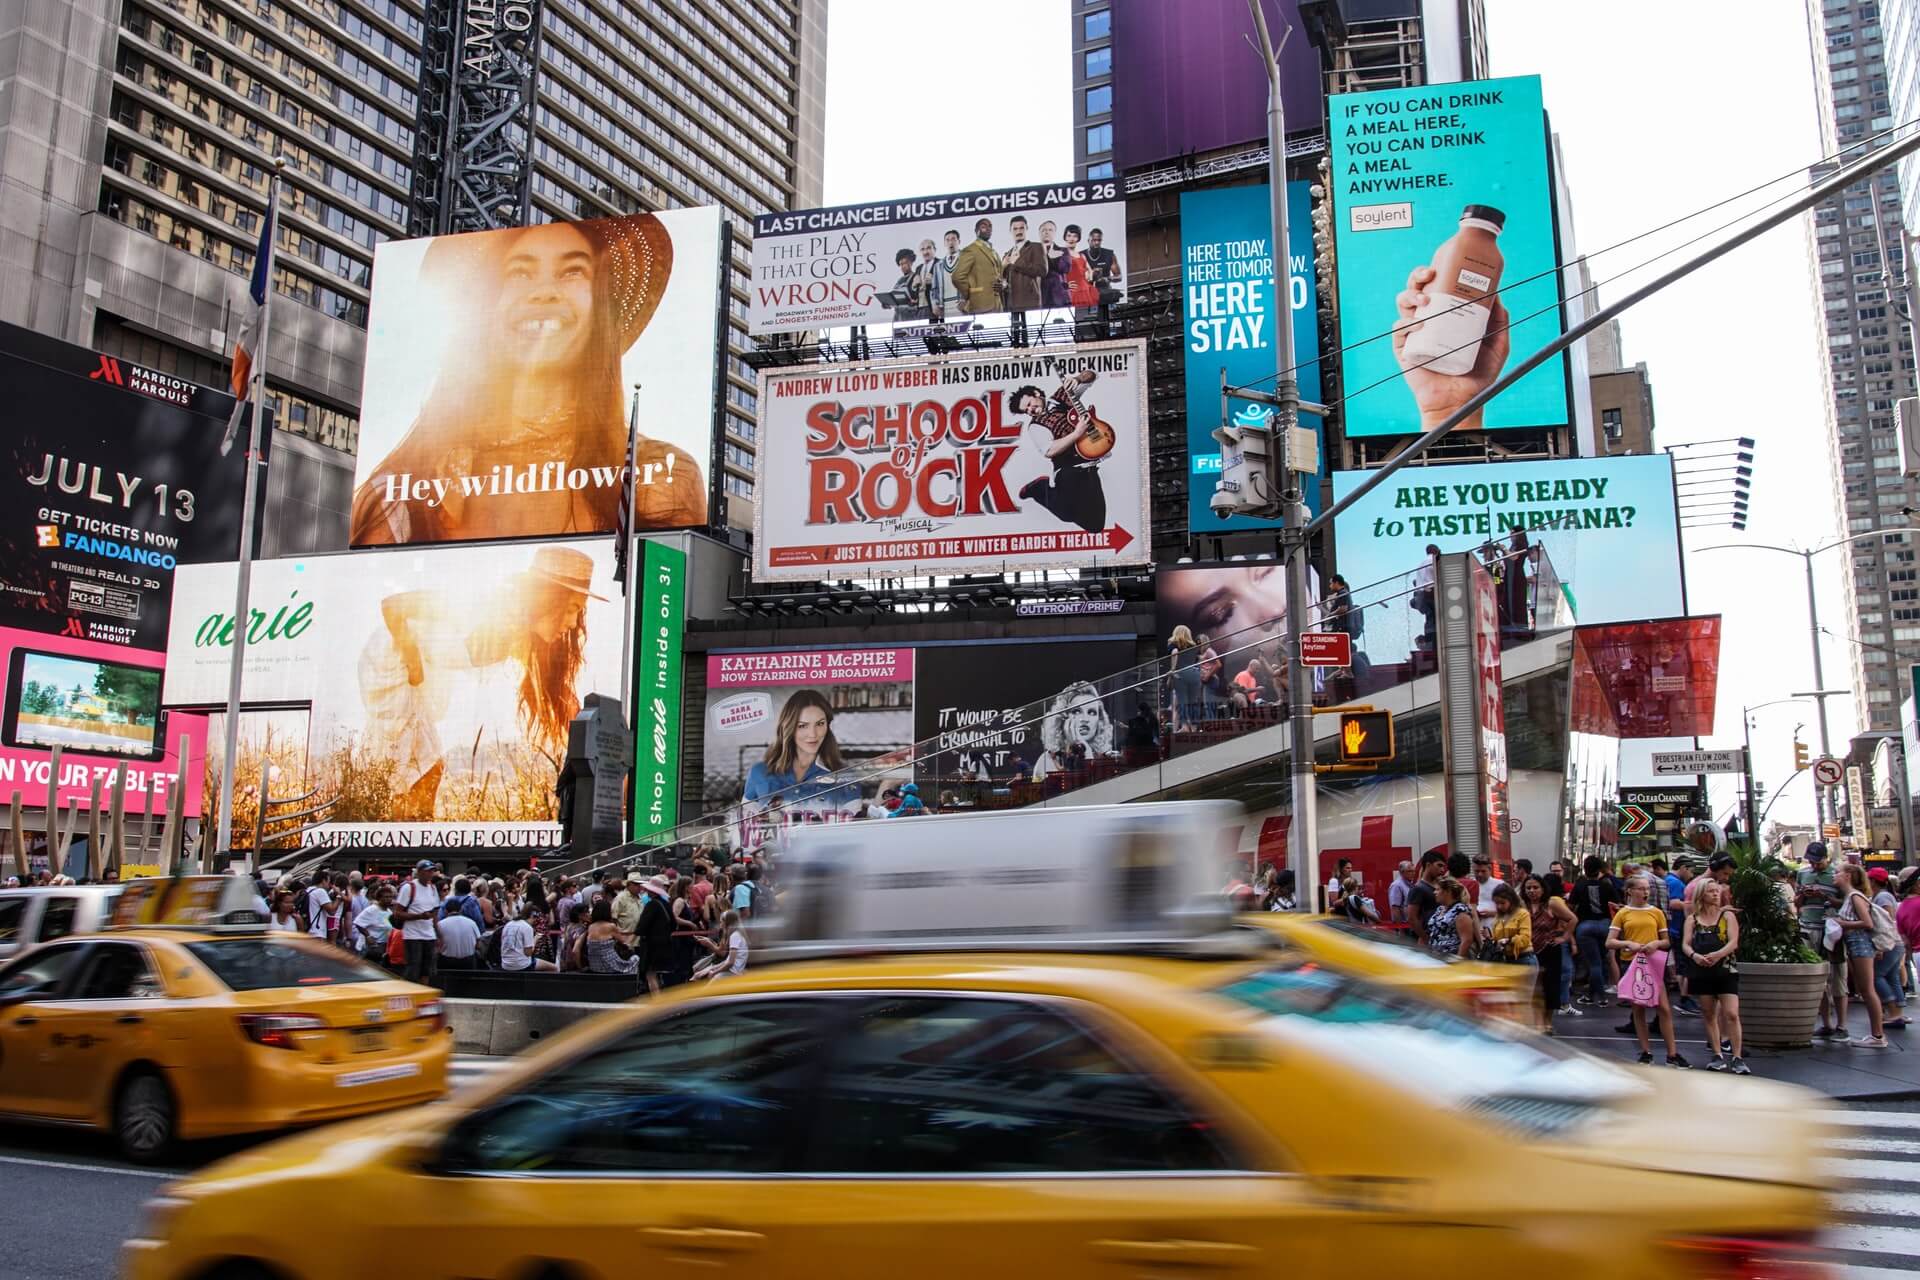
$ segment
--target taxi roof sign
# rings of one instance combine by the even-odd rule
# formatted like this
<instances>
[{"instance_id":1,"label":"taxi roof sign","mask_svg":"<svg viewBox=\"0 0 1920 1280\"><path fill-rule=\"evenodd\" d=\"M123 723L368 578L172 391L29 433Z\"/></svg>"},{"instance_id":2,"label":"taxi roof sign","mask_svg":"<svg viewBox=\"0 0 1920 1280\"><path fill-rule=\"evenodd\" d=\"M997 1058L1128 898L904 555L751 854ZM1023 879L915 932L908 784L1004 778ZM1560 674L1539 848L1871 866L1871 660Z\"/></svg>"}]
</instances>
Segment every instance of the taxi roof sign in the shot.
<instances>
[{"instance_id":1,"label":"taxi roof sign","mask_svg":"<svg viewBox=\"0 0 1920 1280\"><path fill-rule=\"evenodd\" d=\"M255 929L265 924L255 907L252 883L242 876L196 875L161 878L144 878L127 882L115 901L107 928Z\"/></svg>"}]
</instances>

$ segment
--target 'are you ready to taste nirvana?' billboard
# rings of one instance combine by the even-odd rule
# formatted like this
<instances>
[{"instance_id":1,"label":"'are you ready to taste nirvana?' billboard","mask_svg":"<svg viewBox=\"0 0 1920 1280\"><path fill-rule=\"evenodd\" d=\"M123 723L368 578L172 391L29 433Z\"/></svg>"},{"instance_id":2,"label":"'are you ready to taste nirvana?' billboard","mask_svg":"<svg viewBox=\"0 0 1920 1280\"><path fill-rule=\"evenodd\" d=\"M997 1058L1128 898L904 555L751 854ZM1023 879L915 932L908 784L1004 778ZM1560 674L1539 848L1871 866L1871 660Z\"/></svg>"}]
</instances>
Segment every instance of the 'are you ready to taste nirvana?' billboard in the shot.
<instances>
[{"instance_id":1,"label":"'are you ready to taste nirvana?' billboard","mask_svg":"<svg viewBox=\"0 0 1920 1280\"><path fill-rule=\"evenodd\" d=\"M326 825L306 834L305 843L382 850L439 847L544 848L560 845L554 788L572 720L589 692L618 696L621 663L622 603L610 597L612 539L595 539L359 552L256 562L253 570L239 758L235 770L235 840L250 840L261 779L267 776L277 797L314 791L336 802ZM178 583L166 659L165 697L169 706L211 709L209 735L221 739L232 638L235 565L187 566ZM220 781L217 761L209 768L209 812Z\"/></svg>"},{"instance_id":2,"label":"'are you ready to taste nirvana?' billboard","mask_svg":"<svg viewBox=\"0 0 1920 1280\"><path fill-rule=\"evenodd\" d=\"M1329 144L1347 436L1410 435L1436 426L1462 403L1563 331L1558 239L1540 78L1525 76L1332 96L1329 101ZM1461 427L1492 429L1564 425L1569 419L1565 356L1558 355L1531 371Z\"/></svg>"}]
</instances>

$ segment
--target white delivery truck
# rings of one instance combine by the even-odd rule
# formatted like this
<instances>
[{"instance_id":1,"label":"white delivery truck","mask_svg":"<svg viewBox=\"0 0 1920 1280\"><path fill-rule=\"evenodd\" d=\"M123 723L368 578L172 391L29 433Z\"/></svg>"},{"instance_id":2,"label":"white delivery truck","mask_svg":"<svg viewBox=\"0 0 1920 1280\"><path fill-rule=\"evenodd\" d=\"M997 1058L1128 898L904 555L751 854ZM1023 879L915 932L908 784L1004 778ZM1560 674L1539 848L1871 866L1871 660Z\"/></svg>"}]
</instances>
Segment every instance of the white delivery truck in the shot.
<instances>
[{"instance_id":1,"label":"white delivery truck","mask_svg":"<svg viewBox=\"0 0 1920 1280\"><path fill-rule=\"evenodd\" d=\"M810 826L794 829L779 853L781 901L776 919L761 922L760 931L782 959L863 949L1046 949L1049 945L1085 947L1191 939L1229 930L1231 907L1223 893L1244 814L1233 801L1201 801L1038 809Z\"/></svg>"}]
</instances>

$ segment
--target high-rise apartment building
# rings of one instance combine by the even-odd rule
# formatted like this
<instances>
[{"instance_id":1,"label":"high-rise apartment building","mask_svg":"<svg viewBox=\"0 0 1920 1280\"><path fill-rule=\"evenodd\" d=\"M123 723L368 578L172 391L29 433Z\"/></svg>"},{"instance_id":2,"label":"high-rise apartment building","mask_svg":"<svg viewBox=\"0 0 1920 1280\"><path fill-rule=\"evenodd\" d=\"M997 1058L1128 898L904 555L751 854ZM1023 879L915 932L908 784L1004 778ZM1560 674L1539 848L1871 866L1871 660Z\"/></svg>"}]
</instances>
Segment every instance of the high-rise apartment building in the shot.
<instances>
[{"instance_id":1,"label":"high-rise apartment building","mask_svg":"<svg viewBox=\"0 0 1920 1280\"><path fill-rule=\"evenodd\" d=\"M230 344L230 307L250 270L273 159L285 157L286 196L274 285L278 295L267 371L284 426L348 453L355 448L373 247L404 232L411 171L423 0L68 0L0 9L0 299L0 317L201 381L222 383ZM756 386L744 361L747 245L754 213L821 202L827 0L544 0L532 181L533 220L561 220L642 209L720 204L732 220L733 297L726 369L726 446L717 462L729 494L750 497Z\"/></svg>"},{"instance_id":2,"label":"high-rise apartment building","mask_svg":"<svg viewBox=\"0 0 1920 1280\"><path fill-rule=\"evenodd\" d=\"M1915 485L1902 476L1895 438L1895 401L1915 394L1915 363L1910 327L1903 318L1906 259L1902 238L1902 200L1898 175L1890 170L1854 186L1814 210L1806 221L1825 373L1830 460L1835 492L1849 535L1891 529L1888 537L1863 539L1840 552L1847 603L1852 685L1863 724L1874 730L1897 729L1900 700L1908 691L1906 665L1896 654L1920 644L1920 568L1906 510L1916 505ZM1806 0L1824 152L1836 159L1813 170L1818 179L1880 144L1892 124L1887 53L1879 5L1870 0Z\"/></svg>"}]
</instances>

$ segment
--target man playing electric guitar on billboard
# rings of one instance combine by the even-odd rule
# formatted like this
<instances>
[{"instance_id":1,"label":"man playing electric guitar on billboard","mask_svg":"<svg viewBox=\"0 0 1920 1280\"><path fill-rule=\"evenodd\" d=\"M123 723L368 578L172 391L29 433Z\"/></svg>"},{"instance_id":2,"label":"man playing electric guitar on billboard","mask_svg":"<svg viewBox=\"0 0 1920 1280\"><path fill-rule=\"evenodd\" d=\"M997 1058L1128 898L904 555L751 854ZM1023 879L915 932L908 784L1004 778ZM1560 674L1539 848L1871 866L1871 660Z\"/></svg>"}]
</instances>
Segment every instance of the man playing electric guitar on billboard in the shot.
<instances>
[{"instance_id":1,"label":"man playing electric guitar on billboard","mask_svg":"<svg viewBox=\"0 0 1920 1280\"><path fill-rule=\"evenodd\" d=\"M1052 465L1052 475L1035 478L1019 490L1020 498L1034 500L1061 519L1090 532L1099 532L1106 524L1106 499L1098 468L1099 461L1114 447L1113 429L1080 401L1080 389L1094 381L1097 375L1089 369L1065 377L1050 401L1038 386L1026 385L1008 393L1008 411L1028 417L1028 435Z\"/></svg>"}]
</instances>

